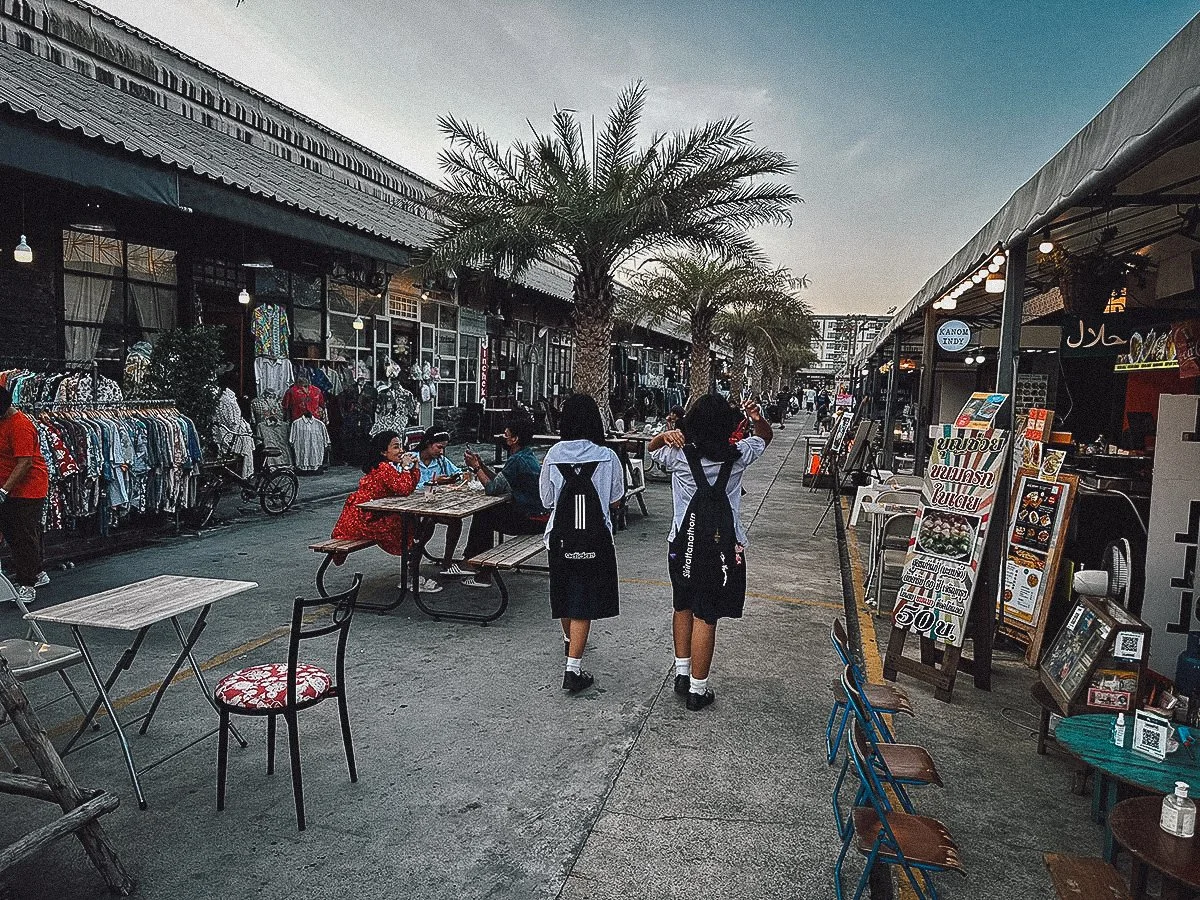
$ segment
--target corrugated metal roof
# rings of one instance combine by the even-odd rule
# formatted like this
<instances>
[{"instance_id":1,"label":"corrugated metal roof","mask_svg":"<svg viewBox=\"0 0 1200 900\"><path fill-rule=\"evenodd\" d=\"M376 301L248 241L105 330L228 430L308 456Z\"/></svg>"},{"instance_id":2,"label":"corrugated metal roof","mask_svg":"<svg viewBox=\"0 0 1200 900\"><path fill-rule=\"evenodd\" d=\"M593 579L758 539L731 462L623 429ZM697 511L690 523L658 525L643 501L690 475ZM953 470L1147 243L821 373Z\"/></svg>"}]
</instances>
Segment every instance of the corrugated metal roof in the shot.
<instances>
[{"instance_id":1,"label":"corrugated metal roof","mask_svg":"<svg viewBox=\"0 0 1200 900\"><path fill-rule=\"evenodd\" d=\"M426 244L435 224L396 205L384 201L191 120L7 45L0 43L0 106L146 157L415 249Z\"/></svg>"}]
</instances>

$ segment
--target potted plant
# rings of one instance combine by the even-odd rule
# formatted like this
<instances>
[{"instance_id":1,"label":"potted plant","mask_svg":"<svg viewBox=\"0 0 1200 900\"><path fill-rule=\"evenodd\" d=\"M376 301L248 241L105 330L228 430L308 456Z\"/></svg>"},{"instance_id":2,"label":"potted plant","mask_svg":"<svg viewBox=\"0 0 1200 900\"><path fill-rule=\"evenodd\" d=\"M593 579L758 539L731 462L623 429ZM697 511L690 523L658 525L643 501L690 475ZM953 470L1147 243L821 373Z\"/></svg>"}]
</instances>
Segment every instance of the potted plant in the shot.
<instances>
[{"instance_id":1,"label":"potted plant","mask_svg":"<svg viewBox=\"0 0 1200 900\"><path fill-rule=\"evenodd\" d=\"M1095 245L1080 251L1069 252L1063 248L1057 248L1050 254L1048 269L1053 275L1063 297L1064 310L1085 320L1102 314L1112 296L1127 287L1131 277L1142 283L1148 259L1131 252L1113 253L1106 246L1115 235L1115 229L1104 229Z\"/></svg>"}]
</instances>

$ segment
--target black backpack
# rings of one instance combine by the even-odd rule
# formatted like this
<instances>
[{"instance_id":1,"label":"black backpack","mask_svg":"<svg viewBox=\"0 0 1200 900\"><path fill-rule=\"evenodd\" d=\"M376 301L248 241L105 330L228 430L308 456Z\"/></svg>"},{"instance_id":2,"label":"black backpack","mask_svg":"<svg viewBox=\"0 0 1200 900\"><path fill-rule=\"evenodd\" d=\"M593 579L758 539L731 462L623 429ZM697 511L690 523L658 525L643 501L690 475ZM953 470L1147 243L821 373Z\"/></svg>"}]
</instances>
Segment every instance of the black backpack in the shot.
<instances>
[{"instance_id":1,"label":"black backpack","mask_svg":"<svg viewBox=\"0 0 1200 900\"><path fill-rule=\"evenodd\" d=\"M556 502L554 520L549 536L549 553L552 564L560 563L564 569L581 568L602 563L612 558L615 552L612 537L605 520L604 511L591 478L599 462L568 464L555 464L565 481Z\"/></svg>"},{"instance_id":2,"label":"black backpack","mask_svg":"<svg viewBox=\"0 0 1200 900\"><path fill-rule=\"evenodd\" d=\"M669 572L675 589L708 596L718 595L734 586L735 568L744 566L744 559L736 550L737 543L732 508L725 490L734 465L732 459L723 463L714 484L709 485L697 448L685 444L684 452L696 485L696 490L674 538L669 544Z\"/></svg>"}]
</instances>

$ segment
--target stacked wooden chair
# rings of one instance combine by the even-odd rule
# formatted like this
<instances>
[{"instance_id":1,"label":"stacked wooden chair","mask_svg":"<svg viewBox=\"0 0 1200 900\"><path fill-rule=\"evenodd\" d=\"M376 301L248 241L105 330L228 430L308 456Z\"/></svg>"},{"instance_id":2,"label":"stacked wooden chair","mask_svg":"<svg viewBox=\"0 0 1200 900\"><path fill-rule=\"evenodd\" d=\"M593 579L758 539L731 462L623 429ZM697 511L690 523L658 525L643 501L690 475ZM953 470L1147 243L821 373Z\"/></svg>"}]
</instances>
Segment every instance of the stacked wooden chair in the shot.
<instances>
[{"instance_id":1,"label":"stacked wooden chair","mask_svg":"<svg viewBox=\"0 0 1200 900\"><path fill-rule=\"evenodd\" d=\"M932 876L946 871L965 874L955 843L945 826L935 819L917 814L909 792L914 788L942 786L942 779L930 754L918 745L896 743L886 718L899 712L913 713L906 695L891 686L868 684L852 658L842 623L836 619L830 636L844 667L834 693L834 704L827 728L827 746L830 750L828 762L832 765L844 742L845 758L831 798L841 848L834 868L837 900L844 900L843 869L852 844L866 861L852 898L862 898L876 866L899 866L920 900L936 900L938 894ZM840 793L852 768L859 784L849 810L843 814ZM841 719L834 739L834 722Z\"/></svg>"}]
</instances>

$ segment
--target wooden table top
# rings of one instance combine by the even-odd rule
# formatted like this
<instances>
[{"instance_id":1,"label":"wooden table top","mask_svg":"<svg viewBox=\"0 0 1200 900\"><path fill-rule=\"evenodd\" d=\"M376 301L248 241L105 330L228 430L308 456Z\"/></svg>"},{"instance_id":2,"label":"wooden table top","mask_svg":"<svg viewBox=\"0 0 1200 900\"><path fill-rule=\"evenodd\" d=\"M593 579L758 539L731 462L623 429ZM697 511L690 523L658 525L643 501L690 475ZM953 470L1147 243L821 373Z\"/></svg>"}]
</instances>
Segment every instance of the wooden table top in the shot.
<instances>
[{"instance_id":1,"label":"wooden table top","mask_svg":"<svg viewBox=\"0 0 1200 900\"><path fill-rule=\"evenodd\" d=\"M500 495L490 496L483 492L461 488L449 489L439 487L432 499L426 500L422 492L415 492L408 496L382 498L359 504L358 508L377 513L408 514L441 519L464 519L486 509L511 502L511 495Z\"/></svg>"},{"instance_id":2,"label":"wooden table top","mask_svg":"<svg viewBox=\"0 0 1200 900\"><path fill-rule=\"evenodd\" d=\"M1107 821L1115 841L1144 863L1167 876L1192 888L1200 888L1200 846L1195 838L1179 838L1168 833L1159 826L1162 802L1160 796L1131 798L1120 802L1109 812Z\"/></svg>"},{"instance_id":3,"label":"wooden table top","mask_svg":"<svg viewBox=\"0 0 1200 900\"><path fill-rule=\"evenodd\" d=\"M1187 748L1182 748L1161 761L1129 749L1116 747L1111 741L1111 732L1115 716L1111 714L1085 714L1063 718L1056 727L1055 738L1058 744L1089 765L1133 786L1162 795L1172 792L1176 781L1183 781L1200 788L1200 766ZM1126 715L1126 728L1133 728L1132 716Z\"/></svg>"},{"instance_id":4,"label":"wooden table top","mask_svg":"<svg viewBox=\"0 0 1200 900\"><path fill-rule=\"evenodd\" d=\"M173 575L162 575L29 613L26 618L34 621L56 623L71 626L84 626L134 631L258 586L255 582Z\"/></svg>"}]
</instances>

